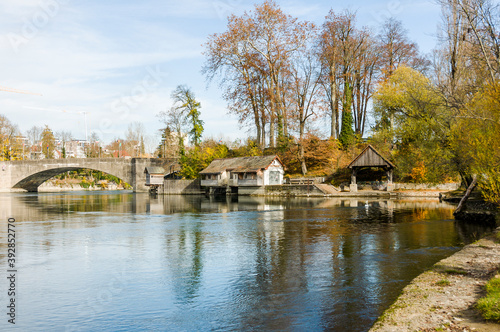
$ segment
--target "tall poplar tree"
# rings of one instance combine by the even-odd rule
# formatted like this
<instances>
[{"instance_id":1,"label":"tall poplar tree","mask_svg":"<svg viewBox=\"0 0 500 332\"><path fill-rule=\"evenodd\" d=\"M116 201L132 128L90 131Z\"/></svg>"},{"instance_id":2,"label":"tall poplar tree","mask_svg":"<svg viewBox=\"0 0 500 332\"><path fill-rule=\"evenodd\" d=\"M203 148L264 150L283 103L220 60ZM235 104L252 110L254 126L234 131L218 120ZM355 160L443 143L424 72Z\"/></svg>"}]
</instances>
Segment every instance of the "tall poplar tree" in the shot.
<instances>
[{"instance_id":1,"label":"tall poplar tree","mask_svg":"<svg viewBox=\"0 0 500 332\"><path fill-rule=\"evenodd\" d=\"M53 159L54 157L55 145L55 137L52 131L47 124L45 127L42 132L41 136L42 148L42 152L44 155L46 160L47 159Z\"/></svg>"}]
</instances>

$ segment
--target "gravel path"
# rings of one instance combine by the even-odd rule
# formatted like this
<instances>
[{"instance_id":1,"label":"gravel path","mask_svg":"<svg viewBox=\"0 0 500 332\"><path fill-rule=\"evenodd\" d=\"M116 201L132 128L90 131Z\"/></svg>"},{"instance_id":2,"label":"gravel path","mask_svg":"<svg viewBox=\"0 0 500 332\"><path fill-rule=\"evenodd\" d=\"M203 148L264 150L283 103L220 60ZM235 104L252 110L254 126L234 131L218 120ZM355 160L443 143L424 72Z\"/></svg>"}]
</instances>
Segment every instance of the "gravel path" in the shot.
<instances>
[{"instance_id":1,"label":"gravel path","mask_svg":"<svg viewBox=\"0 0 500 332\"><path fill-rule=\"evenodd\" d=\"M500 267L500 245L494 235L484 238L464 248L450 257L439 261L433 268L414 279L403 291L397 300L379 319L370 330L379 332L428 331L469 331L500 332L500 324L485 322L474 308L475 304L484 294L484 284L493 277ZM499 227L496 232L500 232Z\"/></svg>"}]
</instances>

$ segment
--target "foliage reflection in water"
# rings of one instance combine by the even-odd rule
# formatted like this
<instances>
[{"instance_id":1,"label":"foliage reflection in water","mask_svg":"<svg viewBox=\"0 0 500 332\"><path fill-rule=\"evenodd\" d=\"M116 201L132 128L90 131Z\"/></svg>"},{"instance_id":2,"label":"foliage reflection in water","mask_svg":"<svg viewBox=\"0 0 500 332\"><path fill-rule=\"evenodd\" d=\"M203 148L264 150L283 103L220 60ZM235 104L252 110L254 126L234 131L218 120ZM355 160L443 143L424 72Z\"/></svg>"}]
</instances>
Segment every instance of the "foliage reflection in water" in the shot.
<instances>
[{"instance_id":1,"label":"foliage reflection in water","mask_svg":"<svg viewBox=\"0 0 500 332\"><path fill-rule=\"evenodd\" d=\"M93 330L335 330L366 331L409 281L434 263L458 250L463 244L476 240L488 228L459 225L452 220L453 207L433 200L361 200L343 199L213 198L182 196L149 197L145 195L103 192L97 193L37 194L0 194L0 202L4 223L8 215L16 217L19 255L19 312L17 328L31 331L62 330L88 331ZM2 241L0 257L3 267L6 263L6 241ZM6 239L6 226L0 232Z\"/></svg>"}]
</instances>

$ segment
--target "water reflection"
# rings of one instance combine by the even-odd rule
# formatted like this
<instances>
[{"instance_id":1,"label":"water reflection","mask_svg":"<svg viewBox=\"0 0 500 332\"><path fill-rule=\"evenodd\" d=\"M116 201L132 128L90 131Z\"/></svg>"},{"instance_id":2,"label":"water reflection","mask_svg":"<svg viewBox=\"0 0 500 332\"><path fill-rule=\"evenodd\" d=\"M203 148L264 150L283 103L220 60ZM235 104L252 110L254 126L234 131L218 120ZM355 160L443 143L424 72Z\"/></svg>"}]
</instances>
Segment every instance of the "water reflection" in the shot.
<instances>
[{"instance_id":1,"label":"water reflection","mask_svg":"<svg viewBox=\"0 0 500 332\"><path fill-rule=\"evenodd\" d=\"M22 318L18 326L31 330L64 330L65 325L77 330L310 330L359 331L367 330L384 308L392 302L407 282L437 261L456 251L461 245L476 240L487 228L454 223L452 219L453 207L433 200L366 200L299 198L288 199L243 197L211 198L188 196L159 196L153 199L147 195L102 192L98 193L42 194L0 194L0 209L3 224L9 215L18 219L18 227L22 281ZM4 240L0 249L0 263L6 263Z\"/></svg>"}]
</instances>

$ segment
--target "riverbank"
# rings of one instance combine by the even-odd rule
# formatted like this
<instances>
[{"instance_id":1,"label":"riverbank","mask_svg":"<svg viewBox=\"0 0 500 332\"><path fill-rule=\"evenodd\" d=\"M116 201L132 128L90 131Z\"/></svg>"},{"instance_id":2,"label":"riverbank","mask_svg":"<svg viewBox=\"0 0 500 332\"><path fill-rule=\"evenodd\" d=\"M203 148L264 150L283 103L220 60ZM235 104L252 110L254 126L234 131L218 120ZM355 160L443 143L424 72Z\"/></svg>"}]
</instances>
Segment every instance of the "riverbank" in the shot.
<instances>
[{"instance_id":1,"label":"riverbank","mask_svg":"<svg viewBox=\"0 0 500 332\"><path fill-rule=\"evenodd\" d=\"M95 186L90 185L82 186L80 181L73 180L73 181L68 180L60 181L52 181L48 180L38 187L38 192L54 192L77 191L101 191L108 190L112 191L117 190L122 190L127 189L120 185L113 183L105 183L105 185Z\"/></svg>"},{"instance_id":2,"label":"riverbank","mask_svg":"<svg viewBox=\"0 0 500 332\"><path fill-rule=\"evenodd\" d=\"M415 278L409 285L405 287L396 302L391 305L377 321L370 330L371 332L436 331L478 331L491 332L500 330L500 324L485 322L475 308L477 301L485 295L484 285L498 272L500 265L500 245L499 240L500 226L495 233L465 247L453 255L437 263L428 271Z\"/></svg>"}]
</instances>

